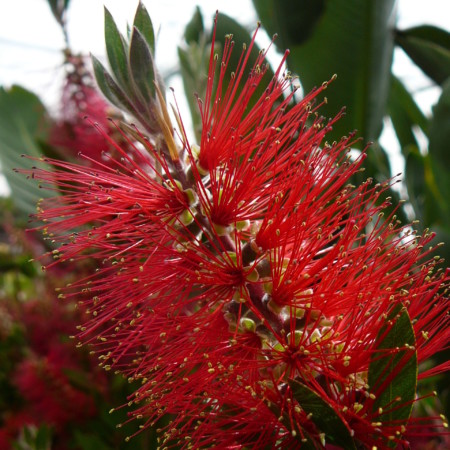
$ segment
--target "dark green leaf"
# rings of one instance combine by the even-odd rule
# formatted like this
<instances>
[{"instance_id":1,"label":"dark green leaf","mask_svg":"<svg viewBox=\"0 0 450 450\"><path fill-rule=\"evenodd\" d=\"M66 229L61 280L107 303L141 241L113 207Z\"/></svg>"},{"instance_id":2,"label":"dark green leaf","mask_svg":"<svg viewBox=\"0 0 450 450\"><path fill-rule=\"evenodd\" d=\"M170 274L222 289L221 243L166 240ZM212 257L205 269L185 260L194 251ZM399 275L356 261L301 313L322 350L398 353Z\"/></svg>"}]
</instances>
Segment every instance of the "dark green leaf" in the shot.
<instances>
[{"instance_id":1,"label":"dark green leaf","mask_svg":"<svg viewBox=\"0 0 450 450\"><path fill-rule=\"evenodd\" d=\"M51 430L45 425L41 425L37 431L36 433L35 442L35 449L38 450L50 450L52 445L51 432Z\"/></svg>"},{"instance_id":2,"label":"dark green leaf","mask_svg":"<svg viewBox=\"0 0 450 450\"><path fill-rule=\"evenodd\" d=\"M120 86L124 92L128 92L129 83L127 61L127 46L125 40L118 30L113 18L107 8L104 8L105 18L105 40L107 53L110 66L119 86Z\"/></svg>"},{"instance_id":3,"label":"dark green leaf","mask_svg":"<svg viewBox=\"0 0 450 450\"><path fill-rule=\"evenodd\" d=\"M154 83L155 79L155 70L153 58L151 51L146 41L140 31L135 27L132 32L129 54L129 64L130 70L134 84L134 91L139 93L143 100L150 103L155 93L155 87Z\"/></svg>"},{"instance_id":4,"label":"dark green leaf","mask_svg":"<svg viewBox=\"0 0 450 450\"><path fill-rule=\"evenodd\" d=\"M429 156L431 168L435 182L433 187L436 199L439 205L439 218L437 224L445 228L449 227L450 219L450 207L448 201L450 197L450 178L449 174L450 160L449 144L450 140L450 78L443 86L443 90L440 98L433 110L433 118L431 119L429 131Z\"/></svg>"},{"instance_id":5,"label":"dark green leaf","mask_svg":"<svg viewBox=\"0 0 450 450\"><path fill-rule=\"evenodd\" d=\"M425 201L427 197L426 193L425 170L425 158L420 153L417 147L411 146L410 145L406 159L405 174L405 179L409 200L414 209L416 217L419 221L423 222L428 202Z\"/></svg>"},{"instance_id":6,"label":"dark green leaf","mask_svg":"<svg viewBox=\"0 0 450 450\"><path fill-rule=\"evenodd\" d=\"M138 29L145 40L147 44L153 55L155 55L155 41L154 30L152 22L147 10L144 5L140 0L139 2L134 19L133 26Z\"/></svg>"},{"instance_id":7,"label":"dark green leaf","mask_svg":"<svg viewBox=\"0 0 450 450\"><path fill-rule=\"evenodd\" d=\"M372 411L377 414L377 421L400 425L406 423L410 416L413 402L415 398L418 372L417 353L415 349L415 334L407 310L398 304L388 317L379 334L375 346L375 351L370 362L368 374L368 382L372 393L376 395ZM384 411L380 415L379 408Z\"/></svg>"},{"instance_id":8,"label":"dark green leaf","mask_svg":"<svg viewBox=\"0 0 450 450\"><path fill-rule=\"evenodd\" d=\"M355 444L351 436L349 427L331 405L320 396L305 385L295 380L290 380L289 383L295 399L303 410L308 414L311 414L311 420L326 437L327 442L339 445L346 449L356 449Z\"/></svg>"},{"instance_id":9,"label":"dark green leaf","mask_svg":"<svg viewBox=\"0 0 450 450\"><path fill-rule=\"evenodd\" d=\"M16 441L12 443L14 450L50 450L52 446L52 439L51 432L50 428L46 425L42 425L38 428L31 425L26 425L22 430L20 438Z\"/></svg>"},{"instance_id":10,"label":"dark green leaf","mask_svg":"<svg viewBox=\"0 0 450 450\"><path fill-rule=\"evenodd\" d=\"M190 21L185 28L184 37L187 43L189 44L193 42L199 43L200 39L204 32L204 28L203 19L201 12L198 6L197 6L193 16Z\"/></svg>"},{"instance_id":11,"label":"dark green leaf","mask_svg":"<svg viewBox=\"0 0 450 450\"><path fill-rule=\"evenodd\" d=\"M109 88L106 79L106 75L107 71L101 62L93 55L91 55L91 58L94 71L94 75L98 86L103 94L110 102L116 106L118 101L116 97Z\"/></svg>"},{"instance_id":12,"label":"dark green leaf","mask_svg":"<svg viewBox=\"0 0 450 450\"><path fill-rule=\"evenodd\" d=\"M178 53L181 75L187 100L190 110L195 136L199 143L202 127L202 123L196 95L201 98L205 97L207 81L208 64L210 53L206 35L204 29L203 18L199 9L197 7L192 18L186 27L184 35L187 45L178 48Z\"/></svg>"},{"instance_id":13,"label":"dark green leaf","mask_svg":"<svg viewBox=\"0 0 450 450\"><path fill-rule=\"evenodd\" d=\"M427 25L411 28L407 30L397 31L395 41L422 70L427 75L438 84L442 84L450 75L450 33L442 29L432 26Z\"/></svg>"},{"instance_id":14,"label":"dark green leaf","mask_svg":"<svg viewBox=\"0 0 450 450\"><path fill-rule=\"evenodd\" d=\"M352 130L357 129L364 139L370 141L377 139L380 133L389 89L390 73L393 51L393 40L392 29L395 0L386 0L369 2L365 0L328 0L323 10L314 13L311 7L312 2L302 2L305 6L303 11L294 8L288 15L289 19L277 16L274 12L280 4L275 0L254 0L255 5L269 34L277 33L284 38L288 24L298 22L312 13L317 21L308 39L297 45L292 45L288 65L291 70L300 76L300 80L306 92L337 74L337 80L330 85L329 102L321 110L321 114L331 117L339 111L342 106L346 106L346 116L334 125L330 140L337 140ZM294 42L295 27L290 27L288 40ZM299 26L297 37L302 40L304 32Z\"/></svg>"},{"instance_id":15,"label":"dark green leaf","mask_svg":"<svg viewBox=\"0 0 450 450\"><path fill-rule=\"evenodd\" d=\"M98 85L101 91L105 96L111 103L119 108L124 108L131 112L134 110L130 100L124 92L118 85L104 67L101 63L95 56L91 55L94 70L94 74Z\"/></svg>"},{"instance_id":16,"label":"dark green leaf","mask_svg":"<svg viewBox=\"0 0 450 450\"><path fill-rule=\"evenodd\" d=\"M185 49L178 47L178 54L180 65L180 69L187 101L190 109L195 135L198 142L200 141L202 126L201 117L197 99L195 94L199 94L200 98L204 98L206 83L206 77L209 54L208 47L204 39L199 43L193 42Z\"/></svg>"},{"instance_id":17,"label":"dark green leaf","mask_svg":"<svg viewBox=\"0 0 450 450\"><path fill-rule=\"evenodd\" d=\"M443 90L438 102L433 108L433 117L430 124L429 133L429 137L430 141L429 145L432 156L437 162L445 167L450 167L450 154L449 150L450 126L450 80L443 85Z\"/></svg>"},{"instance_id":18,"label":"dark green leaf","mask_svg":"<svg viewBox=\"0 0 450 450\"><path fill-rule=\"evenodd\" d=\"M46 140L49 126L49 120L44 106L36 95L18 86L14 86L8 90L0 87L0 159L2 167L2 171L8 182L12 192L11 198L15 207L22 213L21 218L26 219L30 213L35 212L36 203L39 198L50 194L46 191L39 191L36 187L36 183L27 179L23 174L15 173L14 168L28 169L39 164L26 158L21 158L21 153L38 158L44 156L38 144L39 140Z\"/></svg>"},{"instance_id":19,"label":"dark green leaf","mask_svg":"<svg viewBox=\"0 0 450 450\"><path fill-rule=\"evenodd\" d=\"M84 433L81 431L75 430L74 434L76 443L78 448L82 450L107 450L111 448L109 444L100 439L98 435L91 433Z\"/></svg>"},{"instance_id":20,"label":"dark green leaf","mask_svg":"<svg viewBox=\"0 0 450 450\"><path fill-rule=\"evenodd\" d=\"M293 2L278 2L270 0L254 0L253 2L264 27L274 33L278 34L279 38L276 42L278 48L282 51L293 46L298 45L307 40L314 31L325 9L326 4L325 0L297 0ZM278 29L282 23L284 29Z\"/></svg>"},{"instance_id":21,"label":"dark green leaf","mask_svg":"<svg viewBox=\"0 0 450 450\"><path fill-rule=\"evenodd\" d=\"M426 136L428 132L428 120L414 100L411 94L397 77L391 75L391 84L388 103L388 112L390 116L399 141L403 150L412 145L418 146L413 132L413 126L419 126ZM404 157L408 154L404 152Z\"/></svg>"}]
</instances>

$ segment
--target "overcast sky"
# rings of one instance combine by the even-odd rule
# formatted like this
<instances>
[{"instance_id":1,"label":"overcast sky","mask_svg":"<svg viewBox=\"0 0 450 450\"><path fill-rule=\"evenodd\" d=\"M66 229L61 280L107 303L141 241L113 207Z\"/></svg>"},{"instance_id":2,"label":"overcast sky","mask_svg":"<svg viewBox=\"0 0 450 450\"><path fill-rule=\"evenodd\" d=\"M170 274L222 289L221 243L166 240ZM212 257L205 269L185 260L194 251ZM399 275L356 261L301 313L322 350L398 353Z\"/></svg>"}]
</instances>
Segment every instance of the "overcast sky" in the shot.
<instances>
[{"instance_id":1,"label":"overcast sky","mask_svg":"<svg viewBox=\"0 0 450 450\"><path fill-rule=\"evenodd\" d=\"M56 99L59 87L55 81L60 73L62 59L60 51L63 45L63 39L58 26L52 17L46 0L25 0L13 1L1 0L0 5L0 85L22 84L39 93L44 93L48 102ZM160 29L157 52L157 60L162 70L167 70L175 66L177 61L176 48L180 41L184 27L192 15L196 4L200 5L206 21L211 19L216 9L238 19L241 23L251 26L258 21L250 0L159 0L144 1L155 25ZM123 31L127 21L131 23L138 0L71 0L68 20L71 45L75 51L91 52L100 56L104 53L103 26L103 4L108 7ZM399 27L404 28L418 24L431 23L450 30L450 0L399 0ZM406 56L399 52L396 56L395 69L399 75L418 90L422 90L431 85L419 72L413 71ZM421 101L427 104L433 103L437 94L425 91L421 97ZM260 39L264 41L264 33L260 33ZM431 96L428 100L423 97Z\"/></svg>"},{"instance_id":2,"label":"overcast sky","mask_svg":"<svg viewBox=\"0 0 450 450\"><path fill-rule=\"evenodd\" d=\"M37 93L51 109L55 109L59 93L62 73L62 57L60 51L64 44L60 29L52 17L46 0L0 0L0 85L5 86L20 84ZM184 27L191 17L197 4L201 7L207 27L216 9L235 18L241 23L251 27L256 24L257 18L250 0L144 0L155 27L160 28L156 56L158 65L164 73L175 67L177 62L176 47L180 42ZM103 5L107 5L123 32L127 22L132 22L138 0L71 0L68 19L71 46L75 51L90 52L101 57L104 53L103 24ZM450 29L450 0L398 0L398 28L404 28L425 23L437 25L448 30ZM394 71L416 94L416 99L427 112L439 97L439 90L410 63L408 59L400 50L395 54ZM172 84L179 93L176 98L182 99L181 84L175 80ZM261 32L258 40L263 47L267 45L269 39ZM276 55L272 54L272 61L277 61Z\"/></svg>"}]
</instances>

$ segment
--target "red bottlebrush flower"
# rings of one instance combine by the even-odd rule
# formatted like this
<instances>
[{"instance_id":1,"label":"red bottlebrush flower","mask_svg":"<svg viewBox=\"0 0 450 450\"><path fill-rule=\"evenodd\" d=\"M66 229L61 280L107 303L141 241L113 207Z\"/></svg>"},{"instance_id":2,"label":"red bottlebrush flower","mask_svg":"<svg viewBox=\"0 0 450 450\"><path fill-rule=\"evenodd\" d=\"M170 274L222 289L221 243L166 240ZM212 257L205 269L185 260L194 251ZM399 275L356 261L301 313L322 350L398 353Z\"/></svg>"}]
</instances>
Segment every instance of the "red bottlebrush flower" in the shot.
<instances>
[{"instance_id":1,"label":"red bottlebrush flower","mask_svg":"<svg viewBox=\"0 0 450 450\"><path fill-rule=\"evenodd\" d=\"M67 53L67 61L68 71L62 93L60 115L50 132L49 143L64 152L65 159L69 156L75 156L80 152L97 161L102 161L102 153L105 149L105 142L99 134L85 118L89 118L99 123L110 134L114 134L114 129L108 120L108 116L116 116L118 112L107 103L95 88L92 76L86 67L86 62L84 56L77 56ZM89 160L84 161L89 164Z\"/></svg>"},{"instance_id":2,"label":"red bottlebrush flower","mask_svg":"<svg viewBox=\"0 0 450 450\"><path fill-rule=\"evenodd\" d=\"M30 348L30 352L16 367L13 382L26 403L26 408L35 425L45 423L55 428L58 432L62 432L67 424L87 420L96 413L96 406L91 392L102 392L105 379L104 374L97 370L95 362L85 354L76 349L66 337L76 331L75 325L80 319L81 314L75 314L74 305L64 305L54 300L45 298L38 301L29 301L23 305L23 309L20 313L20 319L26 330L26 335ZM87 378L85 382L90 384L92 391L88 393L77 385L77 377L86 377L87 372ZM69 376L71 372L73 379Z\"/></svg>"},{"instance_id":3,"label":"red bottlebrush flower","mask_svg":"<svg viewBox=\"0 0 450 450\"><path fill-rule=\"evenodd\" d=\"M151 136L137 143L128 138L128 152L103 133L121 158L87 167L49 159L54 171L35 169L32 176L64 195L41 201L36 217L44 222L43 233L60 248L51 253L58 262L91 258L98 261L98 271L68 286L61 296L80 298L92 318L79 328L80 341L93 344L104 368L118 371L143 383L128 404L136 406L130 417L144 419L143 427L150 426L167 414L172 420L160 430L167 449L178 443L182 448L297 448L305 443L313 448L325 445L388 448L391 444L406 445L405 434L413 398L387 397L404 370L412 370L415 381L416 365L448 345L449 332L448 299L443 295L450 276L436 266L440 261L426 249L433 235L418 235L408 226L399 225L393 212L383 217L390 200L381 200L391 182L373 185L371 179L355 188L350 178L360 170L364 155L352 161L349 154L353 135L331 144L323 141L333 123L317 115L317 100L326 84L297 103L292 80L280 66L272 80L266 80L262 54L249 72L246 49L230 83L224 77L232 42L226 41L216 93L212 89L218 63L212 49L206 98L201 107L203 126L200 148L190 144L183 129L179 130L183 147L179 151L167 131L171 129L163 98L159 99L158 123L164 123L164 144ZM264 95L251 110L245 110L257 84L268 83ZM336 430L314 408L332 414ZM422 376L448 369L448 363ZM405 332L405 342L395 337L398 330ZM237 83L243 83L241 94L235 95Z\"/></svg>"},{"instance_id":4,"label":"red bottlebrush flower","mask_svg":"<svg viewBox=\"0 0 450 450\"><path fill-rule=\"evenodd\" d=\"M66 371L79 369L68 353L65 345L58 346L53 346L52 350L44 357L30 357L22 362L19 366L14 380L20 393L27 402L28 411L33 418L35 423L45 423L54 427L61 432L67 424L83 421L94 415L96 411L94 400L89 394L74 387L67 376Z\"/></svg>"}]
</instances>

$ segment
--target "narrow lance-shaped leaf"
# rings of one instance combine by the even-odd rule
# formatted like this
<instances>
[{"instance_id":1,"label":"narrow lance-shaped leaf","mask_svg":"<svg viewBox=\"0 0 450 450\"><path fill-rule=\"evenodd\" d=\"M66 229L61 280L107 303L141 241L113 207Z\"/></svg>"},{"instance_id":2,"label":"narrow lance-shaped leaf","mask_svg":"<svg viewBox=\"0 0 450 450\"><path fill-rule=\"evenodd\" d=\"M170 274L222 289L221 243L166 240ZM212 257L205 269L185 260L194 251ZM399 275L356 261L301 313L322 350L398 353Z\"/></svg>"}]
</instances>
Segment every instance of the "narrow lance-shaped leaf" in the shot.
<instances>
[{"instance_id":1,"label":"narrow lance-shaped leaf","mask_svg":"<svg viewBox=\"0 0 450 450\"><path fill-rule=\"evenodd\" d=\"M93 62L94 74L101 91L112 104L119 108L125 108L128 112L136 117L136 119L144 123L143 119L140 113L136 108L131 100L119 86L97 58L92 55L91 57Z\"/></svg>"},{"instance_id":2,"label":"narrow lance-shaped leaf","mask_svg":"<svg viewBox=\"0 0 450 450\"><path fill-rule=\"evenodd\" d=\"M133 26L139 30L143 37L146 41L153 55L155 54L155 38L153 25L150 17L147 10L144 5L140 0L139 2L134 19Z\"/></svg>"},{"instance_id":3,"label":"narrow lance-shaped leaf","mask_svg":"<svg viewBox=\"0 0 450 450\"><path fill-rule=\"evenodd\" d=\"M154 62L152 53L146 41L140 31L134 27L132 33L129 52L129 66L133 82L133 90L140 95L143 101L147 102L151 102L155 94L155 88L154 83L156 81Z\"/></svg>"},{"instance_id":4,"label":"narrow lance-shaped leaf","mask_svg":"<svg viewBox=\"0 0 450 450\"><path fill-rule=\"evenodd\" d=\"M402 305L397 305L387 319L380 331L376 344L376 348L369 366L368 381L371 391L376 397L373 404L373 411L378 413L378 420L383 423L399 425L402 423L406 424L410 416L416 391L418 368L415 335L408 312Z\"/></svg>"},{"instance_id":5,"label":"narrow lance-shaped leaf","mask_svg":"<svg viewBox=\"0 0 450 450\"><path fill-rule=\"evenodd\" d=\"M114 105L119 107L122 105L118 101L117 97L113 93L109 87L106 79L106 75L107 71L103 65L95 56L91 54L91 59L95 78L98 86L105 97Z\"/></svg>"},{"instance_id":6,"label":"narrow lance-shaped leaf","mask_svg":"<svg viewBox=\"0 0 450 450\"><path fill-rule=\"evenodd\" d=\"M185 28L184 37L187 43L195 42L199 43L201 38L204 33L204 29L203 18L199 7L196 7L194 14L190 21Z\"/></svg>"},{"instance_id":7,"label":"narrow lance-shaped leaf","mask_svg":"<svg viewBox=\"0 0 450 450\"><path fill-rule=\"evenodd\" d=\"M293 396L300 406L307 414L311 414L311 419L320 431L325 434L327 442L339 445L346 449L356 449L355 445L348 426L329 403L316 393L305 385L295 380L290 380L289 384L292 390Z\"/></svg>"},{"instance_id":8,"label":"narrow lance-shaped leaf","mask_svg":"<svg viewBox=\"0 0 450 450\"><path fill-rule=\"evenodd\" d=\"M127 62L127 46L125 40L118 30L117 26L111 14L105 6L104 12L105 14L105 39L107 54L110 66L118 84L124 92L128 92L129 88L129 82Z\"/></svg>"}]
</instances>

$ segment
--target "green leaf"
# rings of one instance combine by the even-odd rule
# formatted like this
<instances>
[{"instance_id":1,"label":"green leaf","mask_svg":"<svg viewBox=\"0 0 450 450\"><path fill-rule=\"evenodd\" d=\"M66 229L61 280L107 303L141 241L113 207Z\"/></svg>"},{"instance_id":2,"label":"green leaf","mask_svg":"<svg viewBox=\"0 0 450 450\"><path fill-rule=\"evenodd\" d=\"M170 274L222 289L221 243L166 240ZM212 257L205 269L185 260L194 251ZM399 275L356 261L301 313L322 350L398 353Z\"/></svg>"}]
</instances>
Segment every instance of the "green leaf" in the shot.
<instances>
[{"instance_id":1,"label":"green leaf","mask_svg":"<svg viewBox=\"0 0 450 450\"><path fill-rule=\"evenodd\" d=\"M93 55L91 55L91 59L93 67L94 73L95 78L98 86L99 86L100 90L103 94L110 102L116 106L118 106L117 104L118 100L109 87L106 78L107 71L101 62Z\"/></svg>"},{"instance_id":2,"label":"green leaf","mask_svg":"<svg viewBox=\"0 0 450 450\"><path fill-rule=\"evenodd\" d=\"M293 2L278 2L270 0L253 0L258 15L266 29L278 35L276 45L283 53L285 49L302 43L308 39L314 31L325 10L326 4L326 0L297 0ZM283 29L277 29L280 24L283 24Z\"/></svg>"},{"instance_id":3,"label":"green leaf","mask_svg":"<svg viewBox=\"0 0 450 450\"><path fill-rule=\"evenodd\" d=\"M450 154L449 150L450 134L450 78L443 86L443 90L439 100L433 109L433 116L430 123L429 132L429 157L432 175L434 180L434 186L430 185L434 190L439 209L437 224L442 227L449 229L450 217L450 207L449 203L450 193L450 178L448 172L450 165Z\"/></svg>"},{"instance_id":4,"label":"green leaf","mask_svg":"<svg viewBox=\"0 0 450 450\"><path fill-rule=\"evenodd\" d=\"M130 45L129 54L129 65L134 85L134 91L140 94L140 95L145 102L151 102L155 92L155 87L154 83L155 79L155 68L152 54L147 42L141 33L137 28L133 28Z\"/></svg>"},{"instance_id":5,"label":"green leaf","mask_svg":"<svg viewBox=\"0 0 450 450\"><path fill-rule=\"evenodd\" d=\"M104 8L105 18L105 39L107 54L110 66L119 86L120 86L124 92L128 92L129 88L129 81L127 59L127 45L123 37L118 30L118 29L112 16L106 7Z\"/></svg>"},{"instance_id":6,"label":"green leaf","mask_svg":"<svg viewBox=\"0 0 450 450\"><path fill-rule=\"evenodd\" d=\"M426 25L400 31L396 31L395 41L422 70L427 75L438 84L443 84L450 75L450 33L442 29L432 26Z\"/></svg>"},{"instance_id":7,"label":"green leaf","mask_svg":"<svg viewBox=\"0 0 450 450\"><path fill-rule=\"evenodd\" d=\"M14 168L28 169L39 164L35 161L25 158L21 158L22 153L39 159L43 154L38 142L47 138L49 120L44 106L36 95L19 86L14 86L7 90L0 88L0 160L3 172L11 189L11 196L14 206L21 214L20 218L26 220L29 214L35 212L37 200L41 197L50 195L49 191L39 191L34 181L28 179L22 174L14 172Z\"/></svg>"},{"instance_id":8,"label":"green leaf","mask_svg":"<svg viewBox=\"0 0 450 450\"><path fill-rule=\"evenodd\" d=\"M190 21L185 28L184 37L187 43L189 44L193 42L199 42L205 30L204 29L203 18L200 10L198 6L197 6L193 16Z\"/></svg>"},{"instance_id":9,"label":"green leaf","mask_svg":"<svg viewBox=\"0 0 450 450\"><path fill-rule=\"evenodd\" d=\"M401 145L404 156L407 156L406 150L408 146L413 145L418 146L413 131L413 126L419 126L426 136L428 133L428 120L425 115L416 103L411 94L405 87L401 81L393 75L391 77L391 84L388 103L388 112L390 116L399 141Z\"/></svg>"},{"instance_id":10,"label":"green leaf","mask_svg":"<svg viewBox=\"0 0 450 450\"><path fill-rule=\"evenodd\" d=\"M75 442L80 450L107 450L111 448L109 444L104 442L103 440L99 438L96 434L83 432L76 429L74 433L75 438Z\"/></svg>"},{"instance_id":11,"label":"green leaf","mask_svg":"<svg viewBox=\"0 0 450 450\"><path fill-rule=\"evenodd\" d=\"M396 305L381 329L375 344L375 351L371 359L368 374L368 382L372 393L376 395L372 411L377 414L377 421L391 425L397 425L406 424L410 416L416 391L418 371L417 354L414 330L407 310L401 305ZM379 413L379 408L385 412Z\"/></svg>"},{"instance_id":12,"label":"green leaf","mask_svg":"<svg viewBox=\"0 0 450 450\"><path fill-rule=\"evenodd\" d=\"M356 128L366 141L376 140L382 129L382 123L389 90L390 74L393 51L393 39L392 30L395 8L395 0L386 0L374 2L363 0L330 0L325 3L324 9L318 12L312 6L314 2L301 2L304 8L294 8L282 18L274 12L281 3L275 0L253 0L258 13L263 21L263 25L270 35L278 33L282 42L286 40L296 43L292 35L296 29L290 25L312 16L316 22L307 40L302 41L304 32L299 26L297 33L300 44L292 45L288 63L289 69L299 75L303 87L306 92L337 74L337 79L330 86L329 101L321 110L321 114L329 117L333 116L345 105L347 115L334 125L329 140L336 140ZM369 149L369 161L372 155Z\"/></svg>"},{"instance_id":13,"label":"green leaf","mask_svg":"<svg viewBox=\"0 0 450 450\"><path fill-rule=\"evenodd\" d=\"M50 428L46 425L42 425L38 428L34 425L27 425L21 430L21 435L18 440L12 443L15 450L51 450L52 444L52 434Z\"/></svg>"},{"instance_id":14,"label":"green leaf","mask_svg":"<svg viewBox=\"0 0 450 450\"><path fill-rule=\"evenodd\" d=\"M150 17L147 10L144 5L140 0L139 2L134 19L133 26L138 29L145 40L148 46L151 51L152 55L155 55L155 38L153 25Z\"/></svg>"},{"instance_id":15,"label":"green leaf","mask_svg":"<svg viewBox=\"0 0 450 450\"><path fill-rule=\"evenodd\" d=\"M430 124L429 131L429 151L436 163L445 167L450 167L450 154L448 145L450 141L450 79L444 84L442 92L437 104L433 108L433 117Z\"/></svg>"},{"instance_id":16,"label":"green leaf","mask_svg":"<svg viewBox=\"0 0 450 450\"><path fill-rule=\"evenodd\" d=\"M190 109L193 126L197 142L200 142L202 127L202 122L196 94L201 98L205 98L205 92L207 80L206 74L208 69L209 51L204 38L198 43L193 41L186 49L179 47L178 54L182 78L187 101Z\"/></svg>"},{"instance_id":17,"label":"green leaf","mask_svg":"<svg viewBox=\"0 0 450 450\"><path fill-rule=\"evenodd\" d=\"M45 425L41 425L37 431L35 439L35 449L38 450L50 450L52 445L51 432L51 430Z\"/></svg>"},{"instance_id":18,"label":"green leaf","mask_svg":"<svg viewBox=\"0 0 450 450\"><path fill-rule=\"evenodd\" d=\"M417 147L410 146L408 152L406 159L405 174L405 179L409 200L414 209L415 214L417 219L422 222L425 220L426 209L429 202L426 202L427 194L426 195L427 189L425 178L426 169L425 164L425 158L420 153Z\"/></svg>"},{"instance_id":19,"label":"green leaf","mask_svg":"<svg viewBox=\"0 0 450 450\"><path fill-rule=\"evenodd\" d=\"M135 110L129 98L119 86L101 63L95 56L91 55L95 77L100 90L111 103L119 108L124 108L131 112Z\"/></svg>"},{"instance_id":20,"label":"green leaf","mask_svg":"<svg viewBox=\"0 0 450 450\"><path fill-rule=\"evenodd\" d=\"M202 128L202 122L196 95L201 98L205 98L207 82L208 65L210 53L207 36L206 36L203 23L203 18L198 7L197 7L192 18L186 27L184 35L186 45L182 47L178 47L178 54L180 69L186 99L190 110L195 136L198 142L200 141Z\"/></svg>"},{"instance_id":21,"label":"green leaf","mask_svg":"<svg viewBox=\"0 0 450 450\"><path fill-rule=\"evenodd\" d=\"M325 433L327 442L339 445L346 449L357 449L351 436L349 426L330 404L315 392L305 385L295 380L290 380L289 383L294 397L300 406L307 414L311 414L311 420L318 428L320 432Z\"/></svg>"}]
</instances>

